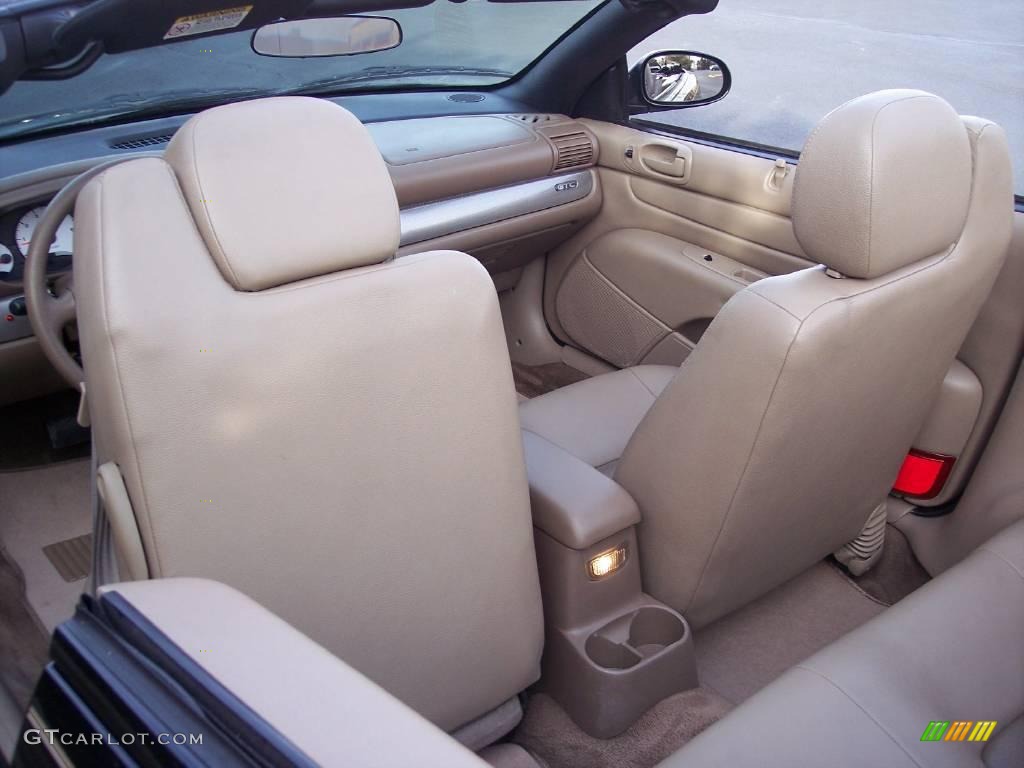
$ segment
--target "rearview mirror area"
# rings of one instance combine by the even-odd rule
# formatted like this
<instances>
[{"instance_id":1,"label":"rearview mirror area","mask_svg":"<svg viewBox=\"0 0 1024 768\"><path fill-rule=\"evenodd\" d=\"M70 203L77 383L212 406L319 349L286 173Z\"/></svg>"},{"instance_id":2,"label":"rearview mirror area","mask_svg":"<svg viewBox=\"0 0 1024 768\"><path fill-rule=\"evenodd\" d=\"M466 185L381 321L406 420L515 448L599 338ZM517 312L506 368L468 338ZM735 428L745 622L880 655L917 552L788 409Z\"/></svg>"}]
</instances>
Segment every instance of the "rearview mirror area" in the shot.
<instances>
[{"instance_id":1,"label":"rearview mirror area","mask_svg":"<svg viewBox=\"0 0 1024 768\"><path fill-rule=\"evenodd\" d=\"M731 87L731 75L728 68L722 60L704 53L689 51L656 52L649 56L631 72L637 90L648 105L666 108L682 108L708 104L723 98Z\"/></svg>"},{"instance_id":2,"label":"rearview mirror area","mask_svg":"<svg viewBox=\"0 0 1024 768\"><path fill-rule=\"evenodd\" d=\"M398 22L391 18L362 16L303 19L270 23L259 28L253 33L252 48L256 54L272 57L295 58L346 56L388 50L396 47L402 43L402 31Z\"/></svg>"}]
</instances>

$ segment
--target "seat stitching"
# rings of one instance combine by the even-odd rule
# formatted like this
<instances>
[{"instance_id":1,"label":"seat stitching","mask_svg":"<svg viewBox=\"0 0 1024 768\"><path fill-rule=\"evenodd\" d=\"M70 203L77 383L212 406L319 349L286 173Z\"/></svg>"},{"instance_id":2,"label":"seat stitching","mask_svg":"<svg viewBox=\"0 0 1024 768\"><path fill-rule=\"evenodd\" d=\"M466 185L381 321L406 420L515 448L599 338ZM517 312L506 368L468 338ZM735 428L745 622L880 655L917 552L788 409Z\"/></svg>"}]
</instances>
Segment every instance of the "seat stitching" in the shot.
<instances>
[{"instance_id":1,"label":"seat stitching","mask_svg":"<svg viewBox=\"0 0 1024 768\"><path fill-rule=\"evenodd\" d=\"M833 687L860 710L902 751L913 763L921 768L925 768L896 737L858 701L845 690L836 682L826 675L814 669L807 667L802 664L797 664L792 668L808 672L820 678Z\"/></svg>"}]
</instances>

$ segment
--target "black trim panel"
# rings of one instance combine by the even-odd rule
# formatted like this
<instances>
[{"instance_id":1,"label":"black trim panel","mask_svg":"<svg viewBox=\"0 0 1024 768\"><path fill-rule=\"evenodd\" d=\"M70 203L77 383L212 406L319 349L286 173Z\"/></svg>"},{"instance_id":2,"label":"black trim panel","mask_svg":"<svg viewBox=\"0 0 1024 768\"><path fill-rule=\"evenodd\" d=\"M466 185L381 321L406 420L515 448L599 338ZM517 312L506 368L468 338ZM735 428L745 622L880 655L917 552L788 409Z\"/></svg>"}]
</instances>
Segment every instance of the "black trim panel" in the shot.
<instances>
[{"instance_id":1,"label":"black trim panel","mask_svg":"<svg viewBox=\"0 0 1024 768\"><path fill-rule=\"evenodd\" d=\"M20 740L14 759L14 767L58 765L63 755L76 766L257 766L261 768L314 767L312 760L199 666L120 596L112 592L98 601L84 595L73 618L56 628L51 647L52 662L46 667L35 692L24 728L56 729L72 738L56 747ZM161 744L156 734L202 734L202 744ZM79 734L87 734L87 741L76 743ZM122 736L133 733L131 742Z\"/></svg>"}]
</instances>

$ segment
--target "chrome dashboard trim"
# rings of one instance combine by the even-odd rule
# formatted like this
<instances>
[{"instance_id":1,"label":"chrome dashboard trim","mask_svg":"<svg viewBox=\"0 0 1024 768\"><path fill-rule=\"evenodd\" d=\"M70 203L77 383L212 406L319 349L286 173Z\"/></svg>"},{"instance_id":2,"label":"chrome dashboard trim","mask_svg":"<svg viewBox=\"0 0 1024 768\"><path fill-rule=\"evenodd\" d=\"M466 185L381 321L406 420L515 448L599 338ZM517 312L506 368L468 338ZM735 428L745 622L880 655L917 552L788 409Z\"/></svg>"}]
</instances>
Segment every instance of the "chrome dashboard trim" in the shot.
<instances>
[{"instance_id":1,"label":"chrome dashboard trim","mask_svg":"<svg viewBox=\"0 0 1024 768\"><path fill-rule=\"evenodd\" d=\"M438 201L409 207L401 211L401 246L407 246L470 229L553 208L583 199L592 193L595 185L594 172L588 169Z\"/></svg>"}]
</instances>

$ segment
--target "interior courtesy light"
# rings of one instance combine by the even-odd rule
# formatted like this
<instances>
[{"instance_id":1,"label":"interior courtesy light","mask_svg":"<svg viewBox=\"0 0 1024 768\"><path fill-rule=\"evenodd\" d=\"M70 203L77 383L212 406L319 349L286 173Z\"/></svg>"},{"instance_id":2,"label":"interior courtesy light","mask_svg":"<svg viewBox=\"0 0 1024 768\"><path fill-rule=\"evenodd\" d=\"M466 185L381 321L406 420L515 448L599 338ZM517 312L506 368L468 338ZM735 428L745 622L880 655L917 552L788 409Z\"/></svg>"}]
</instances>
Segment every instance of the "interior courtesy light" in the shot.
<instances>
[{"instance_id":1,"label":"interior courtesy light","mask_svg":"<svg viewBox=\"0 0 1024 768\"><path fill-rule=\"evenodd\" d=\"M605 577L620 569L627 562L627 546L623 544L615 548L608 550L597 555L590 559L587 564L588 574L591 580L597 580Z\"/></svg>"}]
</instances>

